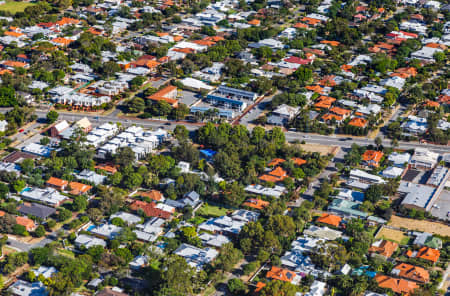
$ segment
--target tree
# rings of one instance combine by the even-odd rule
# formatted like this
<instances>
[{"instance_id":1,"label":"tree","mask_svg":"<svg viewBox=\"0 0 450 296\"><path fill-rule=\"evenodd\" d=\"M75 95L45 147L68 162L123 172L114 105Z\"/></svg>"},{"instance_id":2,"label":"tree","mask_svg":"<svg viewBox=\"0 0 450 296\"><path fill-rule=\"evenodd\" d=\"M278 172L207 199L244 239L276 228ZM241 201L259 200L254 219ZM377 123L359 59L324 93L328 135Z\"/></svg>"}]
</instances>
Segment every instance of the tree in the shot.
<instances>
[{"instance_id":1,"label":"tree","mask_svg":"<svg viewBox=\"0 0 450 296\"><path fill-rule=\"evenodd\" d=\"M275 280L273 280L268 283L261 291L260 295L263 296L295 296L297 290L296 286L290 283L291 282L286 282Z\"/></svg>"},{"instance_id":2,"label":"tree","mask_svg":"<svg viewBox=\"0 0 450 296\"><path fill-rule=\"evenodd\" d=\"M73 211L83 211L87 208L88 202L86 198L82 196L76 196L73 200L72 207Z\"/></svg>"},{"instance_id":3,"label":"tree","mask_svg":"<svg viewBox=\"0 0 450 296\"><path fill-rule=\"evenodd\" d=\"M304 83L312 79L312 70L308 68L304 67L299 67L292 75L302 83Z\"/></svg>"},{"instance_id":4,"label":"tree","mask_svg":"<svg viewBox=\"0 0 450 296\"><path fill-rule=\"evenodd\" d=\"M13 190L14 188L15 192L19 193L25 188L26 184L26 182L25 181L21 179L18 179L14 181L12 185L13 185Z\"/></svg>"},{"instance_id":5,"label":"tree","mask_svg":"<svg viewBox=\"0 0 450 296\"><path fill-rule=\"evenodd\" d=\"M56 122L57 118L58 120L59 115L56 111L52 110L48 112L46 116L47 122L51 124L55 122Z\"/></svg>"},{"instance_id":6,"label":"tree","mask_svg":"<svg viewBox=\"0 0 450 296\"><path fill-rule=\"evenodd\" d=\"M70 211L66 209L62 208L63 209L59 210L58 216L58 220L62 222L68 220L72 215L71 211Z\"/></svg>"},{"instance_id":7,"label":"tree","mask_svg":"<svg viewBox=\"0 0 450 296\"><path fill-rule=\"evenodd\" d=\"M133 150L129 147L122 147L118 149L116 154L114 158L115 164L119 165L121 167L126 167L131 164L133 164L136 158L135 159L135 154Z\"/></svg>"},{"instance_id":8,"label":"tree","mask_svg":"<svg viewBox=\"0 0 450 296\"><path fill-rule=\"evenodd\" d=\"M139 113L144 111L145 107L145 102L142 98L138 97L134 97L134 98L127 102L126 106L129 113Z\"/></svg>"},{"instance_id":9,"label":"tree","mask_svg":"<svg viewBox=\"0 0 450 296\"><path fill-rule=\"evenodd\" d=\"M6 198L8 193L9 193L9 188L5 183L1 182L0 182L0 197L1 199L5 199Z\"/></svg>"},{"instance_id":10,"label":"tree","mask_svg":"<svg viewBox=\"0 0 450 296\"><path fill-rule=\"evenodd\" d=\"M238 207L245 199L245 192L243 186L241 186L238 182L234 182L230 184L227 184L224 193L224 202L233 207Z\"/></svg>"},{"instance_id":11,"label":"tree","mask_svg":"<svg viewBox=\"0 0 450 296\"><path fill-rule=\"evenodd\" d=\"M366 198L366 200L370 201L373 203L375 203L379 201L383 195L383 185L373 184L371 185L370 185L365 194Z\"/></svg>"},{"instance_id":12,"label":"tree","mask_svg":"<svg viewBox=\"0 0 450 296\"><path fill-rule=\"evenodd\" d=\"M116 62L112 61L108 61L103 65L101 69L101 73L106 77L110 77L114 75L115 73L120 71L121 69L119 65Z\"/></svg>"},{"instance_id":13,"label":"tree","mask_svg":"<svg viewBox=\"0 0 450 296\"><path fill-rule=\"evenodd\" d=\"M174 134L179 140L183 140L187 139L189 135L189 131L187 129L184 125L177 125L174 130Z\"/></svg>"},{"instance_id":14,"label":"tree","mask_svg":"<svg viewBox=\"0 0 450 296\"><path fill-rule=\"evenodd\" d=\"M13 233L17 235L25 236L28 235L27 231L25 226L17 224L16 223L13 227Z\"/></svg>"},{"instance_id":15,"label":"tree","mask_svg":"<svg viewBox=\"0 0 450 296\"><path fill-rule=\"evenodd\" d=\"M230 272L233 268L236 263L243 258L243 255L241 251L235 248L234 249L233 243L227 243L222 246L219 256L216 259L214 263L216 267L224 272Z\"/></svg>"},{"instance_id":16,"label":"tree","mask_svg":"<svg viewBox=\"0 0 450 296\"><path fill-rule=\"evenodd\" d=\"M379 149L382 143L382 141L381 137L376 137L374 143L375 141L376 146L377 144L377 149Z\"/></svg>"},{"instance_id":17,"label":"tree","mask_svg":"<svg viewBox=\"0 0 450 296\"><path fill-rule=\"evenodd\" d=\"M158 296L165 296L169 295L174 296L178 296L193 295L193 279L195 272L193 268L189 266L184 258L177 256L168 256L163 262L160 268L161 272L161 282L158 290L155 294ZM153 277L150 281L154 281Z\"/></svg>"},{"instance_id":18,"label":"tree","mask_svg":"<svg viewBox=\"0 0 450 296\"><path fill-rule=\"evenodd\" d=\"M45 229L43 225L39 225L36 229L35 232L34 232L37 237L43 237L45 234Z\"/></svg>"},{"instance_id":19,"label":"tree","mask_svg":"<svg viewBox=\"0 0 450 296\"><path fill-rule=\"evenodd\" d=\"M29 174L34 171L34 160L30 158L27 158L23 160L20 165L22 172L28 175Z\"/></svg>"},{"instance_id":20,"label":"tree","mask_svg":"<svg viewBox=\"0 0 450 296\"><path fill-rule=\"evenodd\" d=\"M229 291L234 295L241 295L245 294L246 287L244 283L240 279L236 278L230 279L227 285Z\"/></svg>"}]
</instances>

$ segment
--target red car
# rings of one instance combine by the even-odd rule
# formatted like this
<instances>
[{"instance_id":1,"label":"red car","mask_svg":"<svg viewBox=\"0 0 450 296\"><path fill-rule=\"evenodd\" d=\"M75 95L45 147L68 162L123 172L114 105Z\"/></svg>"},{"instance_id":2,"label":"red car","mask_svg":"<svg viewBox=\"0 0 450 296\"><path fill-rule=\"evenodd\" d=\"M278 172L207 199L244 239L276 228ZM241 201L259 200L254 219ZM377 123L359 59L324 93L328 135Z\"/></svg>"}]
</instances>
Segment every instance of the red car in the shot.
<instances>
[{"instance_id":1,"label":"red car","mask_svg":"<svg viewBox=\"0 0 450 296\"><path fill-rule=\"evenodd\" d=\"M19 131L20 133L24 131L24 129L20 129Z\"/></svg>"}]
</instances>

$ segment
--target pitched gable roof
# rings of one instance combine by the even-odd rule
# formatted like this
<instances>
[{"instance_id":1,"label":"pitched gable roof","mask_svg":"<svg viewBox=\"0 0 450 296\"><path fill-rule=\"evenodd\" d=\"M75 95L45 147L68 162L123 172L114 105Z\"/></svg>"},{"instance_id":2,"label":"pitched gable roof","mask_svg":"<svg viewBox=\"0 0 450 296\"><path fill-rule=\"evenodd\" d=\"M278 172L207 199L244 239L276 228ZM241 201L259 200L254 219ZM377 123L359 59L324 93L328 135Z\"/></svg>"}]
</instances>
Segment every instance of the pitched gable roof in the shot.
<instances>
[{"instance_id":1,"label":"pitched gable roof","mask_svg":"<svg viewBox=\"0 0 450 296\"><path fill-rule=\"evenodd\" d=\"M323 213L321 217L317 218L317 220L315 221L322 223L330 225L337 227L339 226L341 221L342 221L342 218L338 216L326 213Z\"/></svg>"},{"instance_id":2,"label":"pitched gable roof","mask_svg":"<svg viewBox=\"0 0 450 296\"><path fill-rule=\"evenodd\" d=\"M419 287L415 282L409 281L403 279L399 279L391 277L384 275L377 275L375 278L380 288L386 288L390 289L396 293L402 294L403 293L409 293L413 291Z\"/></svg>"}]
</instances>

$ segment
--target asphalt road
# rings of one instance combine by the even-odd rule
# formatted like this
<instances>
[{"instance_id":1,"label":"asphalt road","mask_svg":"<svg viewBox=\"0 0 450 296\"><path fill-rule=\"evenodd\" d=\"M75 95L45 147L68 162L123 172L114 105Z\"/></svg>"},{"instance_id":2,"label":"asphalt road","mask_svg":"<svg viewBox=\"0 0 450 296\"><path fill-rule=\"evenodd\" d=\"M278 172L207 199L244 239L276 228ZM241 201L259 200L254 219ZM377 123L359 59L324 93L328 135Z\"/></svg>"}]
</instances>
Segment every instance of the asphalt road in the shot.
<instances>
[{"instance_id":1,"label":"asphalt road","mask_svg":"<svg viewBox=\"0 0 450 296\"><path fill-rule=\"evenodd\" d=\"M188 130L192 131L198 129L199 125L198 123L189 123L185 122L181 123L173 122L169 125L166 125L167 121L163 121L142 119L126 119L113 114L108 116L79 114L73 113L59 112L59 119L64 119L68 121L76 121L86 116L94 126L109 122L121 122L124 126L139 125L148 128L163 128L172 131L177 124L183 124ZM296 140L325 145L345 147L350 147L354 143L361 145L365 145L374 144L374 140L362 137L351 137L352 139L348 136L344 136L330 135L330 136L288 131L285 134L287 140L292 142ZM414 149L419 147L426 148L439 153L446 153L450 152L450 146L436 145L424 143L412 142L399 142L398 148L403 149ZM37 110L35 113L41 118L45 118L47 111L41 111ZM385 138L381 143L386 146L390 146L391 141Z\"/></svg>"}]
</instances>

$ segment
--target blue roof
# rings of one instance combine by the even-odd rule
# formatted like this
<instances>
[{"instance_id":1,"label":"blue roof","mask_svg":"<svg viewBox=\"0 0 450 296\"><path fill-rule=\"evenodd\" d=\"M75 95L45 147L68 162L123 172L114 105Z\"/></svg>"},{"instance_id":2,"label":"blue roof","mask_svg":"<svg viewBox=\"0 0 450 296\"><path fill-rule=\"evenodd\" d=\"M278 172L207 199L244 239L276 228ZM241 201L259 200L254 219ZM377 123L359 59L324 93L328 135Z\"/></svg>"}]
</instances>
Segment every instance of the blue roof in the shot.
<instances>
[{"instance_id":1,"label":"blue roof","mask_svg":"<svg viewBox=\"0 0 450 296\"><path fill-rule=\"evenodd\" d=\"M208 149L203 149L199 151L201 152L200 153L204 154L206 157L211 158L218 152L216 151L215 151Z\"/></svg>"},{"instance_id":2,"label":"blue roof","mask_svg":"<svg viewBox=\"0 0 450 296\"><path fill-rule=\"evenodd\" d=\"M208 94L207 99L217 101L228 103L241 106L245 103L244 102L237 100L235 100L219 96L215 95Z\"/></svg>"}]
</instances>

